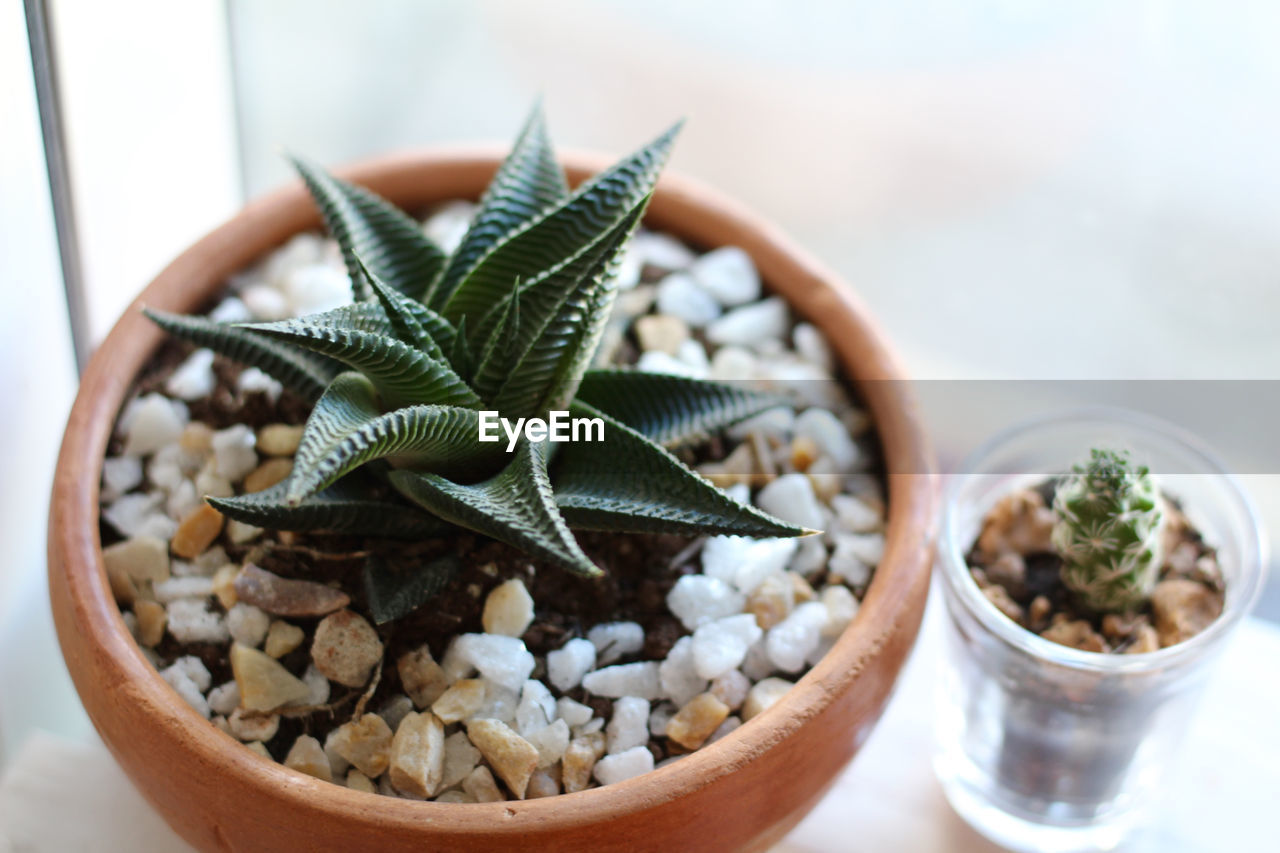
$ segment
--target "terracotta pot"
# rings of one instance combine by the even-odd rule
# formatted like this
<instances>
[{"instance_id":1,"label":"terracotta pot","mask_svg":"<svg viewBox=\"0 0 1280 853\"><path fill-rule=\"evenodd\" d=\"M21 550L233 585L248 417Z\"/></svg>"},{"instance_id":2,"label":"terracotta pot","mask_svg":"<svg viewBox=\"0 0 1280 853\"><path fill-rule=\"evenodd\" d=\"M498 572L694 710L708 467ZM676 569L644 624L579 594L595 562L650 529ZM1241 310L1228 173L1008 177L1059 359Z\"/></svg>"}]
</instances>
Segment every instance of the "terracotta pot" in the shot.
<instances>
[{"instance_id":1,"label":"terracotta pot","mask_svg":"<svg viewBox=\"0 0 1280 853\"><path fill-rule=\"evenodd\" d=\"M201 850L513 850L727 850L763 848L782 837L815 804L867 737L881 713L919 628L930 572L936 497L931 456L904 381L881 333L849 288L768 225L689 180L664 176L645 221L703 248L735 244L750 253L767 285L824 333L873 414L888 459L889 519L885 554L858 616L830 653L772 708L717 743L663 769L608 787L534 801L468 805L424 803L367 794L322 782L261 758L204 720L169 688L135 646L107 585L98 534L100 468L114 422L133 380L162 341L162 333L137 310L143 304L180 313L208 306L228 278L298 232L320 226L316 210L298 183L257 201L178 257L142 293L91 359L71 414L57 469L49 530L50 589L60 645L79 694L99 733L136 786L178 833ZM497 167L499 154L471 149L417 153L378 159L340 172L411 211L446 199L478 197ZM572 181L607 165L593 156L566 157Z\"/></svg>"}]
</instances>

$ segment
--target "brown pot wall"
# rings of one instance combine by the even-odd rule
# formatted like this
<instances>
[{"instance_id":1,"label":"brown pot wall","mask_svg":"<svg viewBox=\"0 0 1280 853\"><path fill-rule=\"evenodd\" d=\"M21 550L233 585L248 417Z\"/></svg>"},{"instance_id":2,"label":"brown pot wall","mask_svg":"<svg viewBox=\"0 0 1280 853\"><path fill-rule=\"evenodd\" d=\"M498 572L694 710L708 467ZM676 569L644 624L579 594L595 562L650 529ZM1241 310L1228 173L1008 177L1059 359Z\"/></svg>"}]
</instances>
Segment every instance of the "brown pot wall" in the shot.
<instances>
[{"instance_id":1,"label":"brown pot wall","mask_svg":"<svg viewBox=\"0 0 1280 853\"><path fill-rule=\"evenodd\" d=\"M810 809L866 738L882 711L920 625L932 559L935 489L931 456L905 383L903 377L879 330L850 289L771 227L692 181L670 176L662 179L645 221L703 248L734 244L750 253L769 289L787 298L797 314L821 328L870 409L884 446L888 470L889 518L885 555L855 622L826 657L774 706L727 737L673 765L619 784L549 799L493 804L434 804L366 794L322 782L259 757L204 720L169 688L136 648L109 590L103 570L98 522L101 465L116 416L133 380L162 340L162 333L139 313L141 304L183 313L205 308L228 278L297 232L319 226L319 217L299 184L260 199L177 258L146 288L109 335L88 366L67 426L56 473L49 529L49 577L53 609L62 650L81 699L101 736L140 791L181 835L202 850L266 851L376 848L380 851L581 850L595 851L760 849L779 839ZM474 149L391 155L340 172L410 210L453 198L478 196L500 162L497 154ZM586 154L565 158L575 182L606 163Z\"/></svg>"}]
</instances>

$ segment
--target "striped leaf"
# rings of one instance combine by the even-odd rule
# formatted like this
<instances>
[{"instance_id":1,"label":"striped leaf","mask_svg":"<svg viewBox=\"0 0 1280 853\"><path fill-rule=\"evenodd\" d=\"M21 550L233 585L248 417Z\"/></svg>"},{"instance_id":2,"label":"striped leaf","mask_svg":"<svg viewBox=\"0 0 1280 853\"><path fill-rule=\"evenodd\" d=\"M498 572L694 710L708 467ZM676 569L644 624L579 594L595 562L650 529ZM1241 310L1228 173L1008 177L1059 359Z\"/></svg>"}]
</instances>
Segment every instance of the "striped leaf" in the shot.
<instances>
[{"instance_id":1,"label":"striped leaf","mask_svg":"<svg viewBox=\"0 0 1280 853\"><path fill-rule=\"evenodd\" d=\"M372 313L363 306L349 306L308 318L242 326L337 360L366 375L376 387L386 407L420 404L454 405L475 408L482 402L442 358L434 358L387 334L361 330L352 323L344 325L343 315L353 316L361 312ZM382 311L375 304L373 310Z\"/></svg>"},{"instance_id":2,"label":"striped leaf","mask_svg":"<svg viewBox=\"0 0 1280 853\"><path fill-rule=\"evenodd\" d=\"M600 418L604 421L604 441L562 445L553 472L556 504L572 528L608 531L738 535L758 537L791 537L811 532L736 501L688 468L662 447L617 420L585 404L575 403L571 410L574 416Z\"/></svg>"},{"instance_id":3,"label":"striped leaf","mask_svg":"<svg viewBox=\"0 0 1280 853\"><path fill-rule=\"evenodd\" d=\"M647 195L622 219L574 258L518 292L523 319L507 358L499 361L493 375L503 383L494 397L495 408L518 417L540 415L549 410L565 408L574 395L581 377L592 360L616 295L615 270L623 246L639 222L648 200ZM483 366L477 377L477 384L487 377Z\"/></svg>"},{"instance_id":4,"label":"striped leaf","mask_svg":"<svg viewBox=\"0 0 1280 853\"><path fill-rule=\"evenodd\" d=\"M417 561L392 563L376 555L369 555L362 571L366 602L376 624L381 625L408 616L445 588L462 569L462 560L455 554L448 554L423 563Z\"/></svg>"},{"instance_id":5,"label":"striped leaf","mask_svg":"<svg viewBox=\"0 0 1280 853\"><path fill-rule=\"evenodd\" d=\"M302 178L320 210L328 230L340 246L352 281L354 299L361 301L371 297L370 289L355 258L358 253L368 268L399 292L425 301L432 283L443 268L445 256L424 234L419 224L392 205L365 189L335 178L320 167L295 157L289 158Z\"/></svg>"},{"instance_id":6,"label":"striped leaf","mask_svg":"<svg viewBox=\"0 0 1280 853\"><path fill-rule=\"evenodd\" d=\"M522 440L505 467L495 476L474 485L460 485L438 475L402 469L389 474L391 484L406 497L441 518L513 546L538 559L542 559L584 576L595 576L602 573L582 551L557 509L547 472L544 445Z\"/></svg>"},{"instance_id":7,"label":"striped leaf","mask_svg":"<svg viewBox=\"0 0 1280 853\"><path fill-rule=\"evenodd\" d=\"M205 498L211 505L228 518L262 528L293 531L316 531L411 540L444 534L453 527L416 507L398 501L380 500L370 496L369 489L361 487L357 478L350 477L294 506L287 503L288 479L264 491L228 498Z\"/></svg>"},{"instance_id":8,"label":"striped leaf","mask_svg":"<svg viewBox=\"0 0 1280 853\"><path fill-rule=\"evenodd\" d=\"M624 369L588 370L577 389L577 399L603 411L657 443L672 448L703 441L718 432L768 409L788 404L786 397L730 384Z\"/></svg>"},{"instance_id":9,"label":"striped leaf","mask_svg":"<svg viewBox=\"0 0 1280 853\"><path fill-rule=\"evenodd\" d=\"M421 350L433 358L446 360L444 347L452 345L455 332L451 324L434 312L409 297L405 296L391 287L378 275L364 266L358 255L356 259L377 301L381 306L390 328L396 337L407 344Z\"/></svg>"},{"instance_id":10,"label":"striped leaf","mask_svg":"<svg viewBox=\"0 0 1280 853\"><path fill-rule=\"evenodd\" d=\"M478 442L478 413L472 409L438 405L418 405L399 408L385 414L380 410L374 385L360 373L350 372L338 376L317 403L307 421L297 452L288 497L289 503L295 505L365 463L377 459L389 459L393 464L417 467L445 474L464 474L493 467L497 446Z\"/></svg>"},{"instance_id":11,"label":"striped leaf","mask_svg":"<svg viewBox=\"0 0 1280 853\"><path fill-rule=\"evenodd\" d=\"M172 314L152 309L144 309L145 315L170 334L218 353L231 360L262 370L305 399L312 401L318 399L341 366L330 359L307 352L289 343L280 341L251 329L214 322L204 317Z\"/></svg>"},{"instance_id":12,"label":"striped leaf","mask_svg":"<svg viewBox=\"0 0 1280 853\"><path fill-rule=\"evenodd\" d=\"M481 201L479 209L458 248L451 256L432 297L432 304L440 308L446 303L460 281L474 268L478 261L502 239L568 197L569 193L563 172L556 160L546 130L540 102L535 105L511 153L499 169Z\"/></svg>"},{"instance_id":13,"label":"striped leaf","mask_svg":"<svg viewBox=\"0 0 1280 853\"><path fill-rule=\"evenodd\" d=\"M653 142L586 183L564 202L523 226L493 246L458 284L441 313L452 322L463 316L481 317L510 294L516 281L531 281L574 256L625 217L651 192L678 130L676 125ZM474 325L471 339L476 341Z\"/></svg>"}]
</instances>

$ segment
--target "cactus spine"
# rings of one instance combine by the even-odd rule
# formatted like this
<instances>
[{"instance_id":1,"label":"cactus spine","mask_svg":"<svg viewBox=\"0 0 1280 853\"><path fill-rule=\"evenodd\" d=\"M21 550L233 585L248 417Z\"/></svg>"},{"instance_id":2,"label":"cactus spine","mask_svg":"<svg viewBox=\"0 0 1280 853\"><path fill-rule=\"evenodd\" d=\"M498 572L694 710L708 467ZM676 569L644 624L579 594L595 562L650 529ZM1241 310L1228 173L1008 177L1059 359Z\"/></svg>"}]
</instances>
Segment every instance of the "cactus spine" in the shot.
<instances>
[{"instance_id":1,"label":"cactus spine","mask_svg":"<svg viewBox=\"0 0 1280 853\"><path fill-rule=\"evenodd\" d=\"M1053 504L1056 520L1052 533L1052 544L1063 559L1061 580L1091 609L1101 612L1116 612L1137 609L1147 600L1155 584L1162 559L1162 535L1165 517L1155 483L1146 466L1132 466L1127 453L1093 449L1088 465L1078 465L1058 485Z\"/></svg>"}]
</instances>

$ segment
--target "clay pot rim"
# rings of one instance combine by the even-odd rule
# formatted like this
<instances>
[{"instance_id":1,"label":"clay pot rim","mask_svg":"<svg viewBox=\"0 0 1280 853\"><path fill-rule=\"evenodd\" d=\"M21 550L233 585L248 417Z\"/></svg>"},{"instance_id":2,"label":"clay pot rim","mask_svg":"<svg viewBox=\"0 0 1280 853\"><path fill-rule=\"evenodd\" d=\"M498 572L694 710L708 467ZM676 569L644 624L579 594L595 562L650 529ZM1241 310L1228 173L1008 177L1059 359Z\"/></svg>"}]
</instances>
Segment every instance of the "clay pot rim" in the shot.
<instances>
[{"instance_id":1,"label":"clay pot rim","mask_svg":"<svg viewBox=\"0 0 1280 853\"><path fill-rule=\"evenodd\" d=\"M177 257L137 297L95 354L83 378L59 458L50 531L50 550L65 555L65 568L50 560L50 573L64 572L76 623L58 628L91 632L122 691L120 700L142 703L163 726L180 727L196 773L202 765L222 764L241 784L286 801L391 825L427 829L433 822L453 835L490 836L508 826L512 832L527 831L531 821L542 831L649 810L710 785L784 740L833 702L907 620L912 591L929 571L938 498L935 466L902 370L862 303L836 275L817 263L769 224L694 180L667 172L661 180L647 221L658 219L659 208L717 218L750 235L804 278L828 285L834 317L807 316L786 296L795 313L819 326L834 325L849 333L847 339L836 339L824 328L823 334L870 407L885 456L889 491L889 515L884 556L854 621L824 658L773 706L726 737L673 764L613 785L542 799L484 804L436 804L361 792L318 780L255 754L215 728L176 694L144 657L126 627L105 578L99 533L99 495L101 467L115 419L136 374L111 377L117 361L145 349L143 365L162 336L138 315L143 304L176 311L180 282L198 270L197 256L228 250L263 224L282 218L298 219L300 206L312 204L298 181L255 200ZM493 173L506 150L469 146L394 153L333 170L348 180L377 187L421 168L458 169ZM613 161L597 154L571 151L559 157L574 184ZM857 365L847 355L860 341L867 351ZM686 228L674 227L675 235L696 244ZM73 569L87 562L93 569L86 575ZM311 228L320 220L310 207Z\"/></svg>"}]
</instances>

